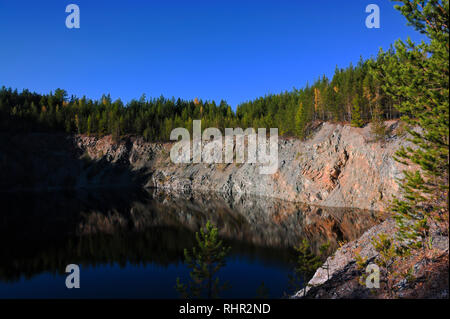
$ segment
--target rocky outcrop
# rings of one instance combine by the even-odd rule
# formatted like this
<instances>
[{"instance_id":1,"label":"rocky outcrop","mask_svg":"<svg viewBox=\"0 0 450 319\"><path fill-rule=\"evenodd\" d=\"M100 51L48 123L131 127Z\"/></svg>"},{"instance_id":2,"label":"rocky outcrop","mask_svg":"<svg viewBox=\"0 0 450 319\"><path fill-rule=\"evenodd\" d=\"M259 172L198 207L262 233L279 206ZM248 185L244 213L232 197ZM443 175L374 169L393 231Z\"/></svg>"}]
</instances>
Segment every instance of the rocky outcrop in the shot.
<instances>
[{"instance_id":1,"label":"rocky outcrop","mask_svg":"<svg viewBox=\"0 0 450 319\"><path fill-rule=\"evenodd\" d=\"M397 121L386 122L391 133L387 141L382 143L371 141L370 125L363 128L355 128L348 125L322 123L309 140L303 142L296 139L280 139L278 148L279 158L279 169L274 175L260 175L258 164L173 164L169 158L171 143L148 143L138 137L127 137L115 143L110 136L100 137L79 135L71 136L43 134L33 135L0 136L0 171L5 176L0 183L0 189L7 190L29 188L73 188L133 185L183 191L215 191L230 196L245 194L273 197L285 200L332 207L352 207L366 209L383 210L385 203L399 190L395 179L400 176L403 168L391 158L400 144L406 144L405 139L396 135Z\"/></svg>"},{"instance_id":2,"label":"rocky outcrop","mask_svg":"<svg viewBox=\"0 0 450 319\"><path fill-rule=\"evenodd\" d=\"M293 298L333 299L338 298L350 299L357 298L448 298L449 294L448 269L448 255L449 239L435 231L432 237L432 250L423 256L420 251L404 259L399 263L394 263L392 273L405 274L412 269L409 275L410 279L399 279L390 292L384 282L387 276L386 272L381 267L380 278L380 289L368 289L359 282L364 270L359 267L356 262L357 254L369 263L376 263L377 252L371 242L381 234L385 234L391 237L395 235L396 229L395 220L390 218L369 229L357 239L345 244L326 260L322 267L317 270L305 289L298 292Z\"/></svg>"}]
</instances>

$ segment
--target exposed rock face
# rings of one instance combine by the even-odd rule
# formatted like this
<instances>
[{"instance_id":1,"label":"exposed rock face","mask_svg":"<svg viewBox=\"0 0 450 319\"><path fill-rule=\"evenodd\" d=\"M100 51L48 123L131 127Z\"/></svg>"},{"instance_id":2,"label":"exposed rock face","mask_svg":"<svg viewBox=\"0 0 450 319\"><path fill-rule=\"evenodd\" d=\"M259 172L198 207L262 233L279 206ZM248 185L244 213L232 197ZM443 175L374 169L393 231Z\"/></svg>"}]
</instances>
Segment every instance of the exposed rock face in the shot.
<instances>
[{"instance_id":1,"label":"exposed rock face","mask_svg":"<svg viewBox=\"0 0 450 319\"><path fill-rule=\"evenodd\" d=\"M170 159L171 143L146 143L142 138L128 137L115 144L110 136L101 137L37 135L31 136L0 137L0 172L5 176L0 183L0 188L8 190L12 188L81 187L134 185L186 191L216 191L230 196L240 194L251 194L332 207L352 207L366 209L383 210L388 199L399 192L395 178L400 177L403 167L392 159L392 155L400 144L406 144L405 139L395 135L396 122L392 121L387 123L392 133L388 141L383 143L371 142L370 127L356 128L346 125L323 123L310 140L304 142L294 139L279 139L279 169L274 175L260 175L258 164L173 164Z\"/></svg>"},{"instance_id":2,"label":"exposed rock face","mask_svg":"<svg viewBox=\"0 0 450 319\"><path fill-rule=\"evenodd\" d=\"M392 218L387 220L369 229L359 238L344 245L328 258L324 265L316 271L313 277L308 283L307 291L299 291L293 298L322 298L326 299L335 298L390 298L394 296L398 298L448 298L449 294L448 267L448 256L449 244L448 237L434 232L432 238L433 256L424 256L418 253L403 260L392 272L404 273L412 268L412 280L403 279L393 287L393 292L389 293L385 284L380 284L380 289L368 289L358 281L363 271L356 265L356 252L369 263L374 263L378 254L371 243L374 238L383 233L389 236L394 236L396 229L395 222ZM386 274L381 268L380 283L386 279Z\"/></svg>"}]
</instances>

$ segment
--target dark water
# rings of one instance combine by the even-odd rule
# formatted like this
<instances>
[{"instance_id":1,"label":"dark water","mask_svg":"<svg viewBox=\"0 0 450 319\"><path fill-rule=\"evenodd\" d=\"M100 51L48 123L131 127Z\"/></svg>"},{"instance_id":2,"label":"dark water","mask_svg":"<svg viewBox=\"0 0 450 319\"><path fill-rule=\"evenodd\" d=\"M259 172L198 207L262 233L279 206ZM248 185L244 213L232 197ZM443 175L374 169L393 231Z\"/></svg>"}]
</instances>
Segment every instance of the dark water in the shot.
<instances>
[{"instance_id":1,"label":"dark water","mask_svg":"<svg viewBox=\"0 0 450 319\"><path fill-rule=\"evenodd\" d=\"M371 212L357 210L320 208L276 200L256 197L225 198L216 194L170 194L153 191L138 191L124 190L108 191L91 190L83 192L0 193L0 298L175 298L180 297L174 288L177 276L187 282L190 270L183 264L183 250L194 246L196 231L209 220L216 224L224 241L232 247L226 266L219 273L220 281L229 281L231 288L223 293L221 297L240 298L259 297L257 291L263 281L271 298L280 298L293 292L289 285L289 275L293 272L295 256L292 248L305 238L316 251L322 243L331 242L329 253L336 249L338 243L354 239L376 222L376 215ZM65 269L67 264L79 264L81 289L67 289L65 285Z\"/></svg>"}]
</instances>

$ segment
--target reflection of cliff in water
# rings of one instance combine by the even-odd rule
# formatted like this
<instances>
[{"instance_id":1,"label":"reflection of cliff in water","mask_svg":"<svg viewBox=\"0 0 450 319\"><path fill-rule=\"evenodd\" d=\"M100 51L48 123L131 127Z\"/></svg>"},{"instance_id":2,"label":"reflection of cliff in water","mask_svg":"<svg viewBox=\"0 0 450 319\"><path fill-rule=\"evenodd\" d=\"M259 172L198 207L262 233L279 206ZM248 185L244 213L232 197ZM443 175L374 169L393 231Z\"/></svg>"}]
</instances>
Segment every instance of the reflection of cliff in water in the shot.
<instances>
[{"instance_id":1,"label":"reflection of cliff in water","mask_svg":"<svg viewBox=\"0 0 450 319\"><path fill-rule=\"evenodd\" d=\"M308 239L314 249L329 240L333 251L339 242L353 240L373 224L377 219L374 213L360 210L322 208L272 199L253 197L225 198L217 194L172 194L155 191L132 191L98 192L92 191L77 193L1 193L2 210L0 217L0 281L14 281L22 276L29 277L43 272L62 273L68 263L76 263L83 266L113 263L122 265L155 263L161 265L183 262L183 249L194 245L194 232L209 219L219 227L221 235L232 248L232 255L240 255L249 258L258 258L266 262L288 263L291 258L292 247L303 238Z\"/></svg>"}]
</instances>

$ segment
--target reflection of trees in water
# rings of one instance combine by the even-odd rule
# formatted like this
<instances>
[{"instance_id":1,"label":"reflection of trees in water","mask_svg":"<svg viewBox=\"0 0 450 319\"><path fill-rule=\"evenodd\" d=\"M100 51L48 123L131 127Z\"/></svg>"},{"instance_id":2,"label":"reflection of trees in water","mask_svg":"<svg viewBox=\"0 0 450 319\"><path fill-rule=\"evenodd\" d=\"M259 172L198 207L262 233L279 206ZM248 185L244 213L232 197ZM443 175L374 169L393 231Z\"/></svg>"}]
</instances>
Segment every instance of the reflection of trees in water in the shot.
<instances>
[{"instance_id":1,"label":"reflection of trees in water","mask_svg":"<svg viewBox=\"0 0 450 319\"><path fill-rule=\"evenodd\" d=\"M62 192L46 193L28 193L0 194L3 209L0 218L0 281L16 280L22 276L29 277L42 272L63 273L67 263L77 263L84 266L111 263L122 265L154 263L164 265L181 262L183 258L183 249L194 245L194 234L208 219L218 226L220 235L232 249L231 255L285 264L290 260L290 250L305 237L314 249L329 240L334 250L338 241L352 240L373 224L375 218L372 213L345 209L329 209L306 206L301 204L249 196L236 198L225 197L215 194L169 194L158 191L133 191L101 192L93 190L75 194Z\"/></svg>"}]
</instances>

